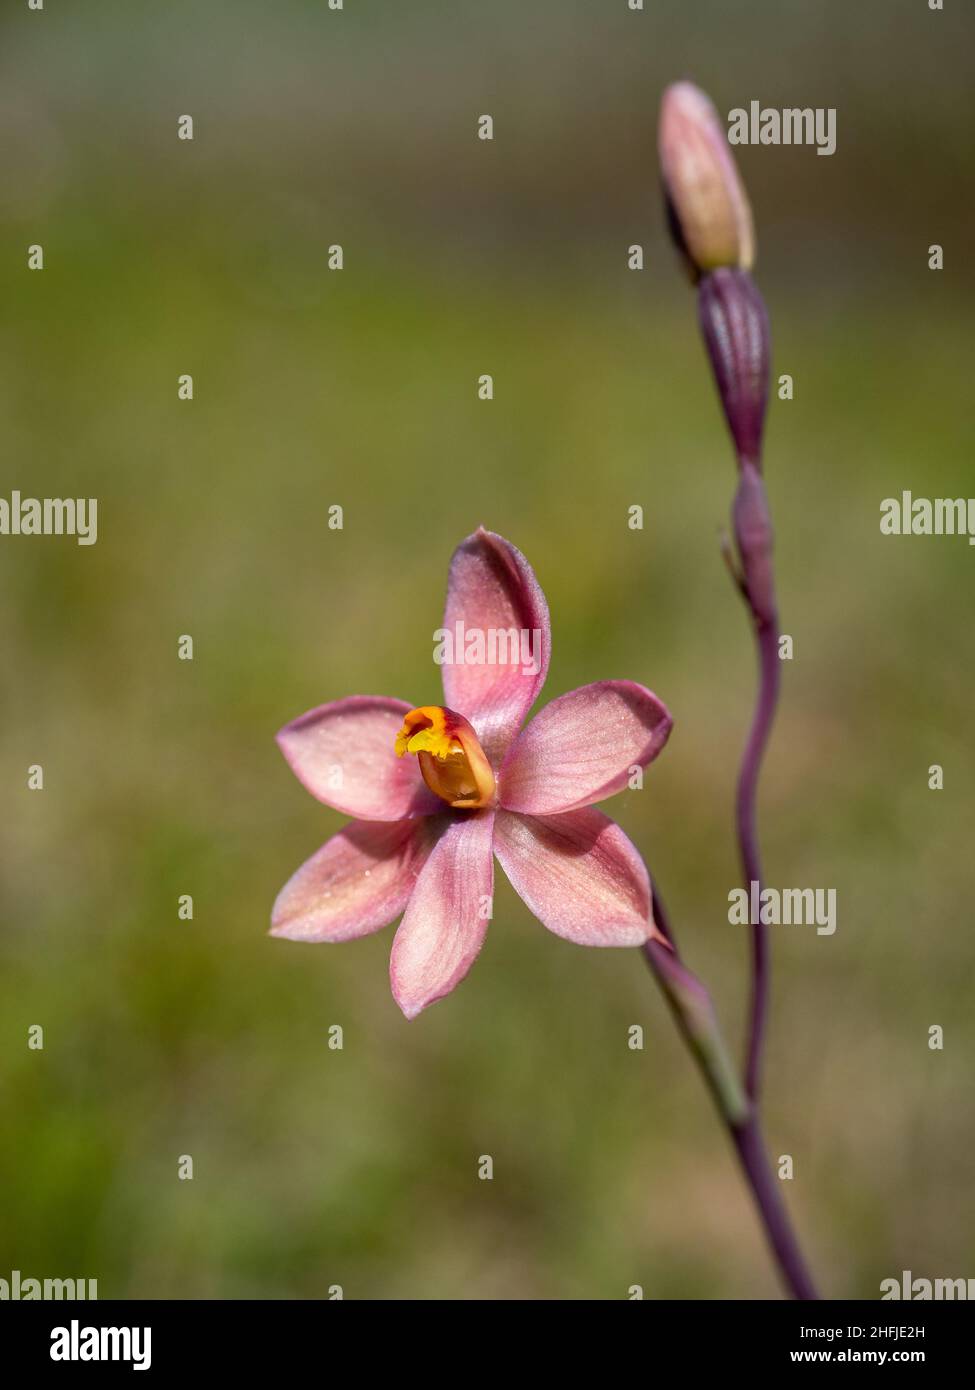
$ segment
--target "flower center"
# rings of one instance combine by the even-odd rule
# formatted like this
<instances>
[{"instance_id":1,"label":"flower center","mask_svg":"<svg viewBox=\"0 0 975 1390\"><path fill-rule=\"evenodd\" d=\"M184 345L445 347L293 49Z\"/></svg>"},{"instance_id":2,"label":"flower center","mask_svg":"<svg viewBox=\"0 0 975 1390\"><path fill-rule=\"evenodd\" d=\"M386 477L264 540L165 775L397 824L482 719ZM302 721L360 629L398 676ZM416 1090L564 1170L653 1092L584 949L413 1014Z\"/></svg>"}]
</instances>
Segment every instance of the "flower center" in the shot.
<instances>
[{"instance_id":1,"label":"flower center","mask_svg":"<svg viewBox=\"0 0 975 1390\"><path fill-rule=\"evenodd\" d=\"M474 809L492 804L495 792L494 774L471 725L463 716L443 707L428 706L415 709L406 714L402 728L395 738L395 753L401 757L408 753L417 755L421 773L428 788L452 807Z\"/></svg>"}]
</instances>

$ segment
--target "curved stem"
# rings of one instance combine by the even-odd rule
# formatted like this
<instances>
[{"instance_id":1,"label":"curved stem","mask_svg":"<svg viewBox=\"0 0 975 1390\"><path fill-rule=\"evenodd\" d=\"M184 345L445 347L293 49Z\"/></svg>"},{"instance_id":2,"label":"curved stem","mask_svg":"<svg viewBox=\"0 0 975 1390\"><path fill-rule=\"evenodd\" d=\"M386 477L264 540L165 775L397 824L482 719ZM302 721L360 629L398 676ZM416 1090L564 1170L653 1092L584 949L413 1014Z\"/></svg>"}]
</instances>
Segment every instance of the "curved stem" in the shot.
<instances>
[{"instance_id":1,"label":"curved stem","mask_svg":"<svg viewBox=\"0 0 975 1390\"><path fill-rule=\"evenodd\" d=\"M779 688L778 625L776 619L764 620L756 616L756 633L760 672L758 696L754 717L742 760L736 797L736 823L745 887L752 902L752 884L759 903L763 880L757 831L756 800L759 772L775 713ZM746 1046L745 1085L749 1098L756 1102L760 1090L762 1058L767 1021L770 978L769 928L760 921L760 912L752 914L751 932L752 954L751 992Z\"/></svg>"},{"instance_id":2,"label":"curved stem","mask_svg":"<svg viewBox=\"0 0 975 1390\"><path fill-rule=\"evenodd\" d=\"M704 1078L735 1147L767 1239L783 1281L792 1298L814 1301L818 1296L780 1194L761 1135L757 1110L741 1089L706 988L681 962L660 896L654 884L654 920L671 948L651 940L642 951L664 995L679 1029Z\"/></svg>"},{"instance_id":3,"label":"curved stem","mask_svg":"<svg viewBox=\"0 0 975 1390\"><path fill-rule=\"evenodd\" d=\"M736 830L750 911L752 964L744 1069L744 1113L733 1116L722 1110L784 1280L796 1298L815 1298L816 1293L793 1232L761 1136L759 1110L761 1071L768 1013L770 961L768 928L761 920L762 875L756 819L757 783L777 704L779 686L778 623L774 592L771 517L759 466L770 375L770 341L768 317L763 298L746 270L726 266L703 275L699 285L699 320L738 461L739 482L733 506L733 525L741 569L735 566L726 548L725 556L752 619L757 641L760 674L756 707L740 768L736 800ZM688 996L695 1018L704 1017L692 991ZM716 1056L724 1051L711 1041Z\"/></svg>"}]
</instances>

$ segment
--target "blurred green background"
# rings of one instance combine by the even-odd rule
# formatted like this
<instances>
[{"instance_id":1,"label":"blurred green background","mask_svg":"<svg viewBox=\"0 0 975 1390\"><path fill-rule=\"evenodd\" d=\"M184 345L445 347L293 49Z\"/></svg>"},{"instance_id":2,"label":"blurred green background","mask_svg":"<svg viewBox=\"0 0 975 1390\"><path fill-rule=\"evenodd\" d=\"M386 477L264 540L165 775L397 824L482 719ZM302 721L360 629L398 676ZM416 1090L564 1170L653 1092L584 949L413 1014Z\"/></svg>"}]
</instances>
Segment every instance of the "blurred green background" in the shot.
<instances>
[{"instance_id":1,"label":"blurred green background","mask_svg":"<svg viewBox=\"0 0 975 1390\"><path fill-rule=\"evenodd\" d=\"M431 649L452 547L480 522L505 534L532 560L552 607L554 650L546 697L604 676L640 679L668 701L677 727L643 789L609 803L656 874L689 962L709 983L737 1048L747 982L745 935L726 921L738 870L731 832L732 786L755 691L751 637L718 552L735 475L686 284L663 233L654 154L657 104L666 81L692 76L720 106L836 106L838 152L754 147L739 152L760 233L757 275L772 313L776 371L795 376L795 400L772 403L766 446L784 628L796 640L760 801L770 882L837 889L839 929L777 928L766 1122L773 1154L794 1156L788 1199L825 1293L876 1299L882 1277L975 1275L972 1196L973 552L961 538L881 538L878 505L886 495L968 496L971 486L972 11L920 0L648 1L642 14L618 0L383 0L169 3L49 0L43 13L5 6L0 49L3 494L98 496L99 540L0 539L2 853L0 1275L97 1277L101 1297L324 1297L335 1283L351 1298L621 1298L637 1282L649 1297L776 1297L777 1283L725 1138L639 954L572 948L534 923L499 873L494 919L482 957L457 993L408 1025L388 994L389 931L337 948L268 939L269 905L291 871L344 822L303 792L274 746L275 729L309 706L355 692L438 699ZM479 373L495 374L496 400L477 401ZM495 116L494 143L474 138L481 112ZM194 374L195 400L177 401L178 374ZM643 273L625 267L632 242L647 249ZM344 245L345 270L326 271L331 242ZM44 244L44 272L24 266L32 242ZM195 661L176 660L181 633L195 637ZM945 245L945 271L926 268L932 242ZM44 792L26 790L31 763L44 765ZM476 1180L481 1153L494 1155L494 1182ZM181 113L195 119L193 143L175 138ZM944 791L927 790L931 763L945 766ZM176 1180L180 1154L193 1155L194 1181ZM631 1024L644 1026L645 1051L626 1048ZM195 899L194 921L176 919L182 893ZM647 513L642 533L625 524L635 502ZM333 503L345 507L345 530L326 527Z\"/></svg>"}]
</instances>

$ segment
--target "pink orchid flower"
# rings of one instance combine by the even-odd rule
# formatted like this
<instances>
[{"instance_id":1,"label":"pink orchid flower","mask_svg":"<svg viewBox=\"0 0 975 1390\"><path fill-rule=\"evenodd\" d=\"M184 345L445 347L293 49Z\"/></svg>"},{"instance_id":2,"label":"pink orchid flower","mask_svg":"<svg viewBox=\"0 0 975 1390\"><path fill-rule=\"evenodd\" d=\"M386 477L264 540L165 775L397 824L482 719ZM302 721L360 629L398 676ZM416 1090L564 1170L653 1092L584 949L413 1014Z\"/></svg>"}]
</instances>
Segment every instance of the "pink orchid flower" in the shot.
<instances>
[{"instance_id":1,"label":"pink orchid flower","mask_svg":"<svg viewBox=\"0 0 975 1390\"><path fill-rule=\"evenodd\" d=\"M317 707L283 727L277 742L299 780L320 801L356 818L296 871L273 904L272 935L308 942L339 942L371 934L404 913L393 942L390 967L393 996L408 1019L447 994L467 975L483 944L491 913L494 855L531 911L549 930L570 941L588 946L635 946L660 935L652 923L650 882L640 854L617 825L592 805L625 787L633 769L651 763L666 742L673 722L665 706L647 688L629 681L602 681L561 695L521 728L545 680L550 656L550 622L544 595L526 558L504 538L480 528L460 544L451 560L441 647L445 706L411 707L407 702L386 697L354 696Z\"/></svg>"}]
</instances>

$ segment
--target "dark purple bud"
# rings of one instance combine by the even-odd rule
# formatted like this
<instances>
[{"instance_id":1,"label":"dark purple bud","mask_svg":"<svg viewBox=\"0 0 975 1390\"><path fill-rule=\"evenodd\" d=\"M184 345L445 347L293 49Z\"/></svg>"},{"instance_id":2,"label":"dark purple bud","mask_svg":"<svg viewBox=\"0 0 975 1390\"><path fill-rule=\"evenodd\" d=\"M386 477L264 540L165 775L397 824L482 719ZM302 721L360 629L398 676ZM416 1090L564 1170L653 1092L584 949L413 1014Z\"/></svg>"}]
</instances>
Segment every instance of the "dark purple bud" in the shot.
<instances>
[{"instance_id":1,"label":"dark purple bud","mask_svg":"<svg viewBox=\"0 0 975 1390\"><path fill-rule=\"evenodd\" d=\"M733 268L720 268L703 277L699 286L699 317L722 403L741 466L747 461L760 468L762 439L769 384L770 358L770 338L767 314L763 298L747 271Z\"/></svg>"},{"instance_id":2,"label":"dark purple bud","mask_svg":"<svg viewBox=\"0 0 975 1390\"><path fill-rule=\"evenodd\" d=\"M772 562L773 535L767 498L763 481L756 467L749 461L743 467L733 507L733 523L748 599L757 618L763 623L771 623L776 617Z\"/></svg>"}]
</instances>

